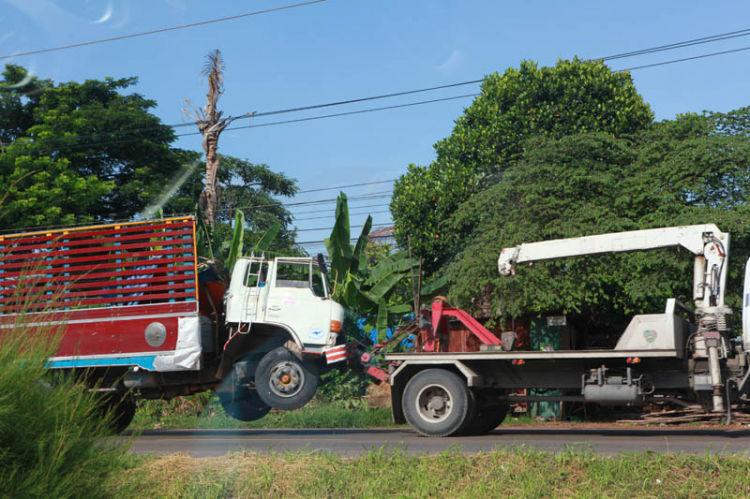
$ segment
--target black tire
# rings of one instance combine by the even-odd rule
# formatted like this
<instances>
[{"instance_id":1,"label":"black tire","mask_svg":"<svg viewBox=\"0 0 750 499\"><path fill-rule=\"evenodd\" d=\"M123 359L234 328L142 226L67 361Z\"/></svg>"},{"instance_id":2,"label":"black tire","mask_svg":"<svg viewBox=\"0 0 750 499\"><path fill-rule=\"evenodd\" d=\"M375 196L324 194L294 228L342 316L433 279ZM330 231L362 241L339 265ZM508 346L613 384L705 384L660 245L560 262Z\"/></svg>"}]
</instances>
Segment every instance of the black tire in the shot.
<instances>
[{"instance_id":1,"label":"black tire","mask_svg":"<svg viewBox=\"0 0 750 499\"><path fill-rule=\"evenodd\" d=\"M499 426L505 419L510 409L510 405L492 404L480 404L477 408L476 412L473 417L461 431L461 434L467 436L474 436L483 435L489 433Z\"/></svg>"},{"instance_id":2,"label":"black tire","mask_svg":"<svg viewBox=\"0 0 750 499\"><path fill-rule=\"evenodd\" d=\"M430 437L441 437L457 435L465 426L472 415L472 396L463 379L451 372L443 369L428 369L417 374L407 383L402 399L403 412L407 421L420 435Z\"/></svg>"},{"instance_id":3,"label":"black tire","mask_svg":"<svg viewBox=\"0 0 750 499\"><path fill-rule=\"evenodd\" d=\"M132 396L124 396L117 394L108 395L103 406L104 410L111 413L111 425L113 430L118 433L125 431L134 418L136 411L136 402Z\"/></svg>"},{"instance_id":4,"label":"black tire","mask_svg":"<svg viewBox=\"0 0 750 499\"><path fill-rule=\"evenodd\" d=\"M284 347L280 347L268 352L259 362L255 374L255 380L256 388L261 399L271 407L283 410L292 410L300 408L309 402L315 394L319 383L319 375L315 366L308 362L304 362L297 358L291 351Z\"/></svg>"},{"instance_id":5,"label":"black tire","mask_svg":"<svg viewBox=\"0 0 750 499\"><path fill-rule=\"evenodd\" d=\"M221 405L227 415L235 419L242 421L254 421L260 419L270 412L271 408L260 398L256 390L250 386L249 380L239 378L236 369L232 368L230 375L224 381L217 391L217 394Z\"/></svg>"}]
</instances>

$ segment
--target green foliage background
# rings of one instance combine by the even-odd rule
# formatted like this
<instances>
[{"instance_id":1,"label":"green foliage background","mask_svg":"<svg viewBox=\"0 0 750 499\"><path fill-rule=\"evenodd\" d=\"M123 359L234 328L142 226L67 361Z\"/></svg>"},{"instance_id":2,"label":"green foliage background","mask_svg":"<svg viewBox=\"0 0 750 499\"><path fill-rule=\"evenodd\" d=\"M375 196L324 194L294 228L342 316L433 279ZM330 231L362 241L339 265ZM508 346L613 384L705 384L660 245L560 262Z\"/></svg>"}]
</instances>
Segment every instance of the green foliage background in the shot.
<instances>
[{"instance_id":1,"label":"green foliage background","mask_svg":"<svg viewBox=\"0 0 750 499\"><path fill-rule=\"evenodd\" d=\"M391 206L398 241L405 246L410 235L413 250L424 259L427 272L433 272L447 262L463 244L464 232L457 233L444 223L460 205L477 193L500 180L505 171L522 157L526 138L540 136L558 139L571 134L601 132L616 136L631 134L645 128L653 119L653 113L637 92L628 73L614 73L601 62L576 59L569 61L561 60L553 67L539 68L535 62L523 61L519 68L510 68L502 74L494 73L485 77L480 94L457 120L452 135L435 143L436 159L429 167L410 165L406 174L396 182Z\"/></svg>"}]
</instances>

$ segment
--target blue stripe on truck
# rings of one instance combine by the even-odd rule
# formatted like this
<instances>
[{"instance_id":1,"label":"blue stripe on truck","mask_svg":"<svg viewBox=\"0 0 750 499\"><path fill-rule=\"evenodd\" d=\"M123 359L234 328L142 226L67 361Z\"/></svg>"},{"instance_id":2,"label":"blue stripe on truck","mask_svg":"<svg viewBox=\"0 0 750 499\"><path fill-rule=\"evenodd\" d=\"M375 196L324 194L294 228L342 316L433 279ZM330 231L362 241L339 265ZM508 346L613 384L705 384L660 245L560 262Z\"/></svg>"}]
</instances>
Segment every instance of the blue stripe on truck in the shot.
<instances>
[{"instance_id":1,"label":"blue stripe on truck","mask_svg":"<svg viewBox=\"0 0 750 499\"><path fill-rule=\"evenodd\" d=\"M50 360L46 365L47 368L66 368L89 367L124 366L136 366L148 370L155 370L154 364L155 356L144 356L142 357L112 358L78 359L74 360Z\"/></svg>"}]
</instances>

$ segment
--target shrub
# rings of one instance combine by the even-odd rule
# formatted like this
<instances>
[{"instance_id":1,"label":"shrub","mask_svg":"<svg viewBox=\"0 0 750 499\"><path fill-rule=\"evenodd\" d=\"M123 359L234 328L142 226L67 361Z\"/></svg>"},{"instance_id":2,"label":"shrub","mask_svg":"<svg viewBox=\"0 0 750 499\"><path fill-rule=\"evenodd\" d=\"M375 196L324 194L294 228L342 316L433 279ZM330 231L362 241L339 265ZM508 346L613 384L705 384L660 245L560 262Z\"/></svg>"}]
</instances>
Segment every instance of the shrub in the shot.
<instances>
[{"instance_id":1,"label":"shrub","mask_svg":"<svg viewBox=\"0 0 750 499\"><path fill-rule=\"evenodd\" d=\"M112 415L105 412L101 398L91 392L81 380L58 373L54 376L45 368L46 360L55 351L57 342L49 340L57 336L54 331L44 331L16 325L5 329L0 338L0 489L2 496L21 497L104 497L115 494L108 486L110 476L128 464L127 447L120 439L103 437L111 436Z\"/></svg>"}]
</instances>

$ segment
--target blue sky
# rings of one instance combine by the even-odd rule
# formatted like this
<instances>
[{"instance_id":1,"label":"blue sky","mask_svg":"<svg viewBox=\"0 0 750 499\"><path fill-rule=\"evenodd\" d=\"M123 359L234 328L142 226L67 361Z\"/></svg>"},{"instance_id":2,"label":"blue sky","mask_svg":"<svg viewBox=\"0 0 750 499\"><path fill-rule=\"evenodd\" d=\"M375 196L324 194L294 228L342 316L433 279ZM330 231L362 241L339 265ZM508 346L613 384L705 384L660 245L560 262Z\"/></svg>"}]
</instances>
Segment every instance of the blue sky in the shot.
<instances>
[{"instance_id":1,"label":"blue sky","mask_svg":"<svg viewBox=\"0 0 750 499\"><path fill-rule=\"evenodd\" d=\"M42 77L59 81L138 76L136 91L159 102L155 112L166 123L180 123L184 97L202 106L205 96L205 81L200 72L207 51L221 49L227 68L222 108L227 115L269 111L467 81L517 65L525 58L550 66L559 58L604 56L726 32L750 28L750 2L661 1L655 2L514 1L328 0L322 3L220 23L68 50L4 60L26 66ZM283 125L225 132L220 139L220 152L263 163L298 180L301 190L398 178L410 163L427 164L434 158L433 143L451 133L453 122L472 101L468 98L402 109ZM276 1L118 0L0 0L0 55L112 37L293 4L301 0ZM660 120L685 112L726 111L747 105L749 51L632 72L636 87ZM255 119L254 124L476 93L478 85L316 111ZM748 37L615 61L610 66L618 69L750 46ZM332 226L333 204L293 209L302 218L331 215L330 219L300 220L299 229ZM352 212L386 212L388 197L351 200ZM345 190L352 197L391 189L389 183ZM329 230L300 232L299 241L323 240ZM199 136L181 138L176 146L200 151ZM298 195L300 201L335 197L335 190ZM389 223L389 213L374 213L375 225ZM352 225L362 224L365 215L352 216ZM322 245L310 245L305 247L314 252Z\"/></svg>"}]
</instances>

